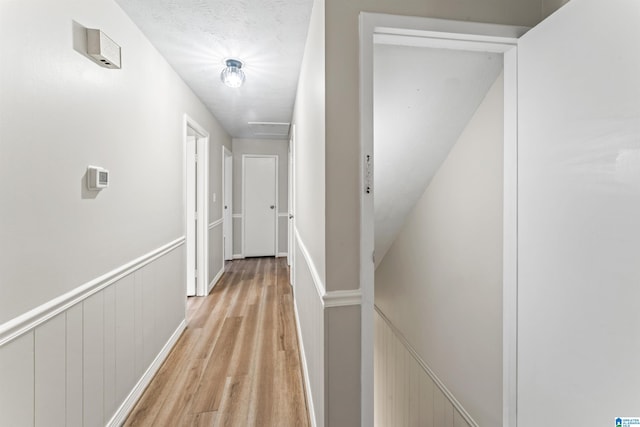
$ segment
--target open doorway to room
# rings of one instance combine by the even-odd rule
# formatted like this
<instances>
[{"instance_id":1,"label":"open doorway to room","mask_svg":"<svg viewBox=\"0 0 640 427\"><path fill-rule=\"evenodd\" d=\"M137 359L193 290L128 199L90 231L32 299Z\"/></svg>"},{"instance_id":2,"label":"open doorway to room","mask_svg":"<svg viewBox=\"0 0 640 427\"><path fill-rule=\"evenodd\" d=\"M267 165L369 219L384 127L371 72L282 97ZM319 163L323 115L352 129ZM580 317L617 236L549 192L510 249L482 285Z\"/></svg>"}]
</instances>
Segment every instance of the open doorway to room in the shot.
<instances>
[{"instance_id":1,"label":"open doorway to room","mask_svg":"<svg viewBox=\"0 0 640 427\"><path fill-rule=\"evenodd\" d=\"M207 295L208 271L207 265L208 235L207 231L208 205L207 201L208 185L209 134L199 125L189 117L185 116L184 144L185 160L185 234L186 256L186 296L203 296Z\"/></svg>"},{"instance_id":2,"label":"open doorway to room","mask_svg":"<svg viewBox=\"0 0 640 427\"><path fill-rule=\"evenodd\" d=\"M372 419L371 425L397 425L409 416L409 424L460 425L502 425L504 403L514 399L515 330L510 315L516 309L514 296L515 280L515 186L516 138L515 105L515 53L517 38L527 30L522 28L427 19L364 14L361 19L361 68L363 191L361 206L361 287L363 294L363 381L371 377L371 384L363 386L363 420ZM476 345L473 352L463 350L479 339L491 341L491 345Z\"/></svg>"}]
</instances>

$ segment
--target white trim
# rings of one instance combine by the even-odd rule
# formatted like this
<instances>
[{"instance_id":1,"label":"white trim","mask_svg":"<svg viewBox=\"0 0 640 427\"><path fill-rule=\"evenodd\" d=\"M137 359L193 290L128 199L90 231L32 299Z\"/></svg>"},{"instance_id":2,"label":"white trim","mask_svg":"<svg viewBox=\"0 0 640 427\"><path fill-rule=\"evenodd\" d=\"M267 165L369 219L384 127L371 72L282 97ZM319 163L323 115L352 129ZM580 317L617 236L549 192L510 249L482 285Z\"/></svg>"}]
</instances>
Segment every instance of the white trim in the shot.
<instances>
[{"instance_id":1,"label":"white trim","mask_svg":"<svg viewBox=\"0 0 640 427\"><path fill-rule=\"evenodd\" d=\"M426 373L464 419L471 427L478 427L477 423L448 389L424 360L420 356L404 336L392 323L377 306L374 306L377 313L385 322L392 331L396 337Z\"/></svg>"},{"instance_id":2,"label":"white trim","mask_svg":"<svg viewBox=\"0 0 640 427\"><path fill-rule=\"evenodd\" d=\"M208 260L208 235L207 231L209 203L208 197L209 191L209 150L210 136L208 132L187 114L183 115L183 134L184 140L183 144L184 162L185 168L183 176L185 225L187 252L185 259L185 280L187 284L192 283L192 278L197 264L199 271L195 279L196 283L195 296L205 296L208 282L208 273L207 268L203 268ZM186 212L191 206L187 201L192 195L187 187L187 172L186 163L196 159L187 158L187 145L189 138L189 128L196 134L195 139L197 158L197 170L195 187L198 191L195 195L197 211L197 226L194 232L190 232L192 212ZM196 244L195 259L192 259L190 248L192 237Z\"/></svg>"},{"instance_id":3,"label":"white trim","mask_svg":"<svg viewBox=\"0 0 640 427\"><path fill-rule=\"evenodd\" d=\"M348 290L330 291L326 292L322 298L324 307L326 308L339 307L361 305L362 303L362 294L359 288L356 290Z\"/></svg>"},{"instance_id":4,"label":"white trim","mask_svg":"<svg viewBox=\"0 0 640 427\"><path fill-rule=\"evenodd\" d=\"M313 261L296 227L294 225L294 231L297 243L301 251L311 273L312 277L318 296L323 304L323 308L327 308L348 306L361 305L362 303L362 294L360 289L352 290L348 290L326 291L326 290Z\"/></svg>"},{"instance_id":5,"label":"white trim","mask_svg":"<svg viewBox=\"0 0 640 427\"><path fill-rule=\"evenodd\" d=\"M241 212L240 214L236 213L237 214L232 214L232 218L235 219L241 219L243 218L243 214Z\"/></svg>"},{"instance_id":6,"label":"white trim","mask_svg":"<svg viewBox=\"0 0 640 427\"><path fill-rule=\"evenodd\" d=\"M245 256L242 254L233 254L233 259L245 259Z\"/></svg>"},{"instance_id":7,"label":"white trim","mask_svg":"<svg viewBox=\"0 0 640 427\"><path fill-rule=\"evenodd\" d=\"M316 267L305 245L302 240L297 228L294 225L294 231L297 243L301 251L309 269L311 273L312 277L318 295L321 301L326 293L324 284L321 279Z\"/></svg>"},{"instance_id":8,"label":"white trim","mask_svg":"<svg viewBox=\"0 0 640 427\"><path fill-rule=\"evenodd\" d=\"M107 426L112 427L116 427L122 425L149 384L162 365L165 360L185 329L186 327L186 320L183 320L164 346L160 352L146 371L110 420L108 421Z\"/></svg>"},{"instance_id":9,"label":"white trim","mask_svg":"<svg viewBox=\"0 0 640 427\"><path fill-rule=\"evenodd\" d=\"M224 219L222 218L219 219L213 222L208 225L208 230L210 230L214 228L223 224Z\"/></svg>"},{"instance_id":10,"label":"white trim","mask_svg":"<svg viewBox=\"0 0 640 427\"><path fill-rule=\"evenodd\" d=\"M518 223L517 215L518 203L518 149L517 106L518 102L517 85L517 48L503 54L504 72L504 138L503 161L503 290L502 298L503 302L503 423L504 427L515 427L517 423L517 333L518 311L518 239L517 235Z\"/></svg>"},{"instance_id":11,"label":"white trim","mask_svg":"<svg viewBox=\"0 0 640 427\"><path fill-rule=\"evenodd\" d=\"M297 335L303 374L306 393L305 394L306 400L312 427L317 427L317 422L315 416L314 401L311 388L306 356L300 328L300 322L295 298L293 302Z\"/></svg>"},{"instance_id":12,"label":"white trim","mask_svg":"<svg viewBox=\"0 0 640 427\"><path fill-rule=\"evenodd\" d=\"M373 51L375 42L405 45L440 47L449 49L482 50L503 53L505 76L504 90L505 110L504 208L503 305L503 426L516 427L517 379L517 180L517 161L517 39L527 32L529 28L512 26L416 17L367 13L360 13L360 185L364 187L365 177L364 156L373 156ZM373 325L374 267L371 257L374 247L374 218L373 197L361 191L360 196L360 285L363 295L361 327L362 333L362 417L362 426L373 425L373 361L371 356L373 347Z\"/></svg>"},{"instance_id":13,"label":"white trim","mask_svg":"<svg viewBox=\"0 0 640 427\"><path fill-rule=\"evenodd\" d=\"M223 266L213 279L209 284L207 290L207 295L210 293L220 279L224 273L225 269L224 268L224 263L223 261Z\"/></svg>"},{"instance_id":14,"label":"white trim","mask_svg":"<svg viewBox=\"0 0 640 427\"><path fill-rule=\"evenodd\" d=\"M222 144L222 169L221 173L222 181L222 212L223 234L222 245L223 263L228 260L233 258L233 244L234 240L233 225L233 217L232 213L233 207L233 154L231 150ZM230 168L227 167L227 160L230 159ZM231 187L231 191L227 195L227 187ZM227 198L231 201L227 205ZM225 225L225 218L229 223ZM229 242L225 241L229 238Z\"/></svg>"},{"instance_id":15,"label":"white trim","mask_svg":"<svg viewBox=\"0 0 640 427\"><path fill-rule=\"evenodd\" d=\"M82 285L1 325L0 326L0 347L25 334L59 314L63 312L128 275L170 252L184 244L185 240L183 236L105 274Z\"/></svg>"},{"instance_id":16,"label":"white trim","mask_svg":"<svg viewBox=\"0 0 640 427\"><path fill-rule=\"evenodd\" d=\"M273 158L275 161L275 199L274 204L276 212L276 215L274 219L275 224L274 247L273 256L277 255L279 251L279 236L278 213L277 215L279 204L279 155L263 154L242 154L242 193L241 197L242 201L242 214L243 218L245 214L245 208L246 204L245 197L246 193L245 186L246 185L245 181L245 159L250 158ZM242 252L245 256L245 242L246 236L244 219L243 219L241 226L242 234Z\"/></svg>"},{"instance_id":17,"label":"white trim","mask_svg":"<svg viewBox=\"0 0 640 427\"><path fill-rule=\"evenodd\" d=\"M275 256L279 258L283 257L287 257L288 256L288 252L280 252Z\"/></svg>"},{"instance_id":18,"label":"white trim","mask_svg":"<svg viewBox=\"0 0 640 427\"><path fill-rule=\"evenodd\" d=\"M284 217L288 218L288 213L286 212L280 212L279 214L278 212L278 217Z\"/></svg>"}]
</instances>

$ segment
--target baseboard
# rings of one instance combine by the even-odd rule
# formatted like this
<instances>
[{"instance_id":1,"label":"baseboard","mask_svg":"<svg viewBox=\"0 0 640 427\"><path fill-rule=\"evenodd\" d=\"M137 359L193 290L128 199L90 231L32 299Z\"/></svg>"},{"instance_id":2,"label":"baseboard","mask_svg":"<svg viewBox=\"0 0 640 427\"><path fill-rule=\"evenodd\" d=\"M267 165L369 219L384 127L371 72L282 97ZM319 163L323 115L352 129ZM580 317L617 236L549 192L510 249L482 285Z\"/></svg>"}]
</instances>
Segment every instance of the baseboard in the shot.
<instances>
[{"instance_id":1,"label":"baseboard","mask_svg":"<svg viewBox=\"0 0 640 427\"><path fill-rule=\"evenodd\" d=\"M317 422L315 416L314 404L311 390L306 356L300 328L300 321L297 308L297 305L294 298L293 303L297 335L304 379L305 389L306 393L305 394L310 421L312 427L317 427Z\"/></svg>"},{"instance_id":2,"label":"baseboard","mask_svg":"<svg viewBox=\"0 0 640 427\"><path fill-rule=\"evenodd\" d=\"M118 427L122 425L149 384L167 357L186 327L186 320L183 320L164 346L147 370L107 424L110 427Z\"/></svg>"},{"instance_id":3,"label":"baseboard","mask_svg":"<svg viewBox=\"0 0 640 427\"><path fill-rule=\"evenodd\" d=\"M209 283L207 291L207 295L210 293L220 279L224 273L224 264L223 266L219 272L216 275L213 280Z\"/></svg>"},{"instance_id":4,"label":"baseboard","mask_svg":"<svg viewBox=\"0 0 640 427\"><path fill-rule=\"evenodd\" d=\"M244 255L242 254L233 254L233 259L245 259Z\"/></svg>"},{"instance_id":5,"label":"baseboard","mask_svg":"<svg viewBox=\"0 0 640 427\"><path fill-rule=\"evenodd\" d=\"M280 258L282 257L286 257L288 256L288 252L281 252L277 254L276 257Z\"/></svg>"}]
</instances>

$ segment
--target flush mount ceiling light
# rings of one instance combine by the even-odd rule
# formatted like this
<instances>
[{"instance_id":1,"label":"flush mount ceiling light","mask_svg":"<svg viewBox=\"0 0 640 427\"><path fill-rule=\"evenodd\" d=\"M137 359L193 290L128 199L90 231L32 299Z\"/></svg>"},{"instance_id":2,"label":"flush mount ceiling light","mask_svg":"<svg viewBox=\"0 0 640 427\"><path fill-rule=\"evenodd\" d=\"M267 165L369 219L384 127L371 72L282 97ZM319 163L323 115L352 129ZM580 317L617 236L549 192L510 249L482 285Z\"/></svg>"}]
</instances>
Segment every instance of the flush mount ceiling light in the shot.
<instances>
[{"instance_id":1,"label":"flush mount ceiling light","mask_svg":"<svg viewBox=\"0 0 640 427\"><path fill-rule=\"evenodd\" d=\"M235 59L227 59L225 62L226 66L221 73L221 81L227 86L233 88L239 88L244 82L245 78L245 74L242 70L243 63L239 60Z\"/></svg>"}]
</instances>

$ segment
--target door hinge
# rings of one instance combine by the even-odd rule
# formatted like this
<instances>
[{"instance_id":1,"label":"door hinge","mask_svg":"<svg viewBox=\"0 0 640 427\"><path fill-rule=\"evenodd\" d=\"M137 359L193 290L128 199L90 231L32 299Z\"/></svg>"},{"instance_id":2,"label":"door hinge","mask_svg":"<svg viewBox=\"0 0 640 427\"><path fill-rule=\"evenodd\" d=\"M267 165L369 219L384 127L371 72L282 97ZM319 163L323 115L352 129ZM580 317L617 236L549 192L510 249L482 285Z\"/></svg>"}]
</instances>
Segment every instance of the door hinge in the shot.
<instances>
[{"instance_id":1,"label":"door hinge","mask_svg":"<svg viewBox=\"0 0 640 427\"><path fill-rule=\"evenodd\" d=\"M198 154L196 154L194 155L194 159L196 162L200 159L199 158Z\"/></svg>"},{"instance_id":2,"label":"door hinge","mask_svg":"<svg viewBox=\"0 0 640 427\"><path fill-rule=\"evenodd\" d=\"M198 276L198 270L195 270L194 275L195 278L199 277Z\"/></svg>"},{"instance_id":3,"label":"door hinge","mask_svg":"<svg viewBox=\"0 0 640 427\"><path fill-rule=\"evenodd\" d=\"M373 190L372 185L373 187L372 164L372 155L365 155L364 176L364 190L366 194L371 194Z\"/></svg>"}]
</instances>

